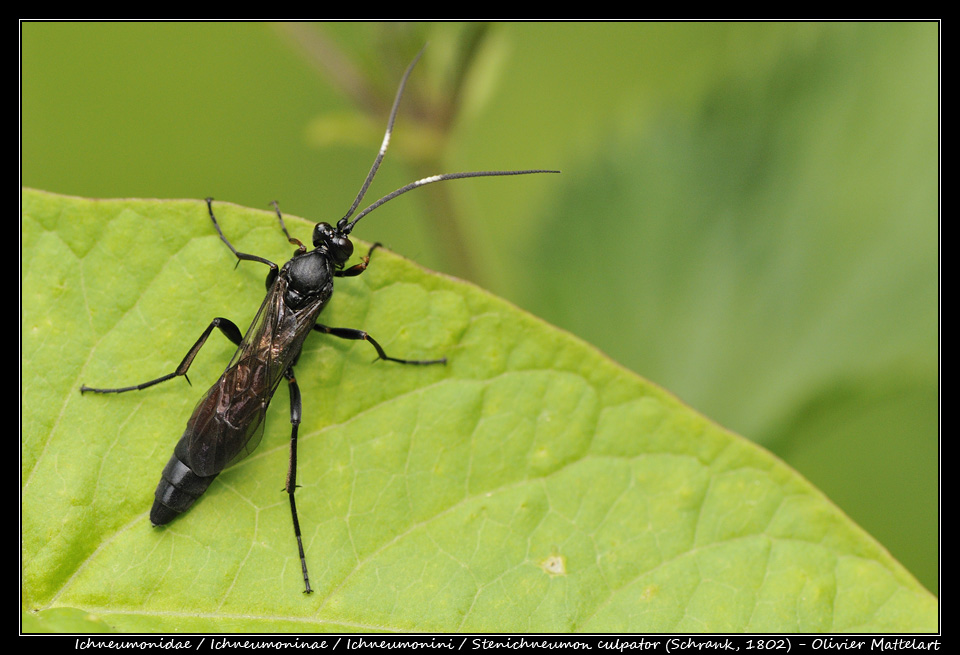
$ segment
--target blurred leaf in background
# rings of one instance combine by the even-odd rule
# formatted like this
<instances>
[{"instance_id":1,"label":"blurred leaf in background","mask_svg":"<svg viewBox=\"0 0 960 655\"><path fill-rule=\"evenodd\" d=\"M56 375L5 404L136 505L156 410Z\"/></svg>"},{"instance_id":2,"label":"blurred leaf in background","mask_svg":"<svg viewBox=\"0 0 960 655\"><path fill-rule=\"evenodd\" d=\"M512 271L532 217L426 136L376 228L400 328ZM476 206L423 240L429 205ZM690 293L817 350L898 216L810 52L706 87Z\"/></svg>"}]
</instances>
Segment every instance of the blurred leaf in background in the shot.
<instances>
[{"instance_id":1,"label":"blurred leaf in background","mask_svg":"<svg viewBox=\"0 0 960 655\"><path fill-rule=\"evenodd\" d=\"M408 197L358 227L357 237L377 240L425 265L468 278L596 345L626 366L669 389L695 408L785 458L879 540L935 594L938 590L938 23L909 23L361 24L275 26L251 23L24 23L22 29L22 184L89 197L206 198L262 207L275 198L286 212L333 221L347 209L375 153L385 109L400 73L424 42L431 42L400 113L392 150L371 194L374 198L424 174L488 168L560 167L563 177L483 185L452 185L436 196Z\"/></svg>"}]
</instances>

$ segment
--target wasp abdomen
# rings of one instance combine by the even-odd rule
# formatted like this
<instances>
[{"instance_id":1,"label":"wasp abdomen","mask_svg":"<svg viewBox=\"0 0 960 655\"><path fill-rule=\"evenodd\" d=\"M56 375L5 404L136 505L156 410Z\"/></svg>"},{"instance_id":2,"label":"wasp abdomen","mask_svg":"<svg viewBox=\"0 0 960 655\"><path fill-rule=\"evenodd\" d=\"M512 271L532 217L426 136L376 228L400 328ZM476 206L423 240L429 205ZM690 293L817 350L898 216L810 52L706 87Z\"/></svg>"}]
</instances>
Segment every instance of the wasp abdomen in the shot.
<instances>
[{"instance_id":1,"label":"wasp abdomen","mask_svg":"<svg viewBox=\"0 0 960 655\"><path fill-rule=\"evenodd\" d=\"M161 479L155 491L155 500L149 517L154 527L167 524L180 514L186 511L206 490L217 475L205 477L196 474L174 454L164 468Z\"/></svg>"}]
</instances>

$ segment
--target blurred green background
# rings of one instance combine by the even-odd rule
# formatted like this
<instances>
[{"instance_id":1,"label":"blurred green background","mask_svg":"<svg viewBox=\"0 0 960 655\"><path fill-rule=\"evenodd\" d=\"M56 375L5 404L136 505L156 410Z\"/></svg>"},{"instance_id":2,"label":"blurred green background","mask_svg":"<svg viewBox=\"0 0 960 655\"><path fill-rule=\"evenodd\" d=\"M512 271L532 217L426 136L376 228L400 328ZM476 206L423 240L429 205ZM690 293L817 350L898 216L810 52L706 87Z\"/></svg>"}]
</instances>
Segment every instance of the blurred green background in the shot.
<instances>
[{"instance_id":1,"label":"blurred green background","mask_svg":"<svg viewBox=\"0 0 960 655\"><path fill-rule=\"evenodd\" d=\"M496 24L22 23L22 184L85 197L214 198L262 209L276 199L285 213L333 222L347 210L377 151L390 102L405 65L429 41L404 98L391 148L368 202L414 179L437 172L538 167L563 169L563 175L459 181L427 187L392 202L357 224L356 237L376 241L431 268L467 278L594 344L623 365L670 390L694 408L782 456L879 540L932 591L938 594L938 235L938 23L600 23ZM307 241L310 228L294 222L293 231ZM230 315L230 308L210 308L210 315Z\"/></svg>"}]
</instances>

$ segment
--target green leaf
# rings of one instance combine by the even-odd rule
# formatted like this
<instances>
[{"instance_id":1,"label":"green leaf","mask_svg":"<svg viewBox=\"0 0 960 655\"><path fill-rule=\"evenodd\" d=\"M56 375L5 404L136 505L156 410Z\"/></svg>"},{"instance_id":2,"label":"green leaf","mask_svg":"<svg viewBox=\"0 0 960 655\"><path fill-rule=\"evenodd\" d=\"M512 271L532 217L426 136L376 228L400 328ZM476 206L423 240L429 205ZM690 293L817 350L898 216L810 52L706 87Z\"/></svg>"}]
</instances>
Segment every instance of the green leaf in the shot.
<instances>
[{"instance_id":1,"label":"green leaf","mask_svg":"<svg viewBox=\"0 0 960 655\"><path fill-rule=\"evenodd\" d=\"M22 625L22 631L26 633L99 633L114 632L114 630L99 617L84 611L71 608L58 607L52 609L35 612L23 612L21 617Z\"/></svg>"},{"instance_id":2,"label":"green leaf","mask_svg":"<svg viewBox=\"0 0 960 655\"><path fill-rule=\"evenodd\" d=\"M201 201L87 200L25 190L22 201L22 510L23 610L45 614L62 607L119 631L936 631L938 603L900 564L801 477L763 449L713 423L578 339L467 283L428 272L386 250L376 252L362 277L340 280L323 322L368 330L394 357L449 357L448 366L406 367L376 361L370 345L311 335L296 368L305 404L299 444L298 506L314 594L305 597L284 487L289 443L288 402L281 388L258 451L221 475L195 507L167 527L152 529L147 518L154 488L196 400L227 363L234 347L215 333L189 370L193 388L178 379L144 391L109 396L81 395L78 387L131 385L170 372L215 315L248 325L262 299L265 266L237 260L217 238ZM236 249L284 262L291 253L271 214L217 202L217 217ZM293 234L306 237L310 225L288 217Z\"/></svg>"}]
</instances>

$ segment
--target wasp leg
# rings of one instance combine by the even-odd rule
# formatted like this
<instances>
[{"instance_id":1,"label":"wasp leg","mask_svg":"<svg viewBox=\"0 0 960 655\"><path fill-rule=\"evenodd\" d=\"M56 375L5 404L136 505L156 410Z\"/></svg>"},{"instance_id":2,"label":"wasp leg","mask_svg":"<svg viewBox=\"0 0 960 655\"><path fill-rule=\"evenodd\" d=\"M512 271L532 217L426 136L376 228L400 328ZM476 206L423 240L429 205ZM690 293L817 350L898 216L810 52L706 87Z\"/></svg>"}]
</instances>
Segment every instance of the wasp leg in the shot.
<instances>
[{"instance_id":1,"label":"wasp leg","mask_svg":"<svg viewBox=\"0 0 960 655\"><path fill-rule=\"evenodd\" d=\"M351 267L344 270L338 270L334 271L334 276L339 277L354 277L360 275L368 267L370 256L375 249L382 246L379 242L373 244L365 257L363 257L361 262Z\"/></svg>"},{"instance_id":2,"label":"wasp leg","mask_svg":"<svg viewBox=\"0 0 960 655\"><path fill-rule=\"evenodd\" d=\"M305 588L304 593L308 594L313 593L310 585L295 501L297 460L297 450L298 428L301 421L301 415L302 405L300 392L291 367L284 374L288 382L290 398L290 420L292 427L289 465L285 489L289 497L293 526L298 546Z\"/></svg>"},{"instance_id":3,"label":"wasp leg","mask_svg":"<svg viewBox=\"0 0 960 655\"><path fill-rule=\"evenodd\" d=\"M225 336L238 346L242 343L242 335L237 326L232 321L217 316L204 331L201 336L188 352L174 372L138 385L120 388L94 388L83 385L80 390L81 392L108 393L119 393L144 389L182 375L190 383L189 379L186 374L194 359L214 328L218 328Z\"/></svg>"},{"instance_id":4,"label":"wasp leg","mask_svg":"<svg viewBox=\"0 0 960 655\"><path fill-rule=\"evenodd\" d=\"M215 217L212 207L213 198L208 197L206 200L209 215L221 239L238 259L237 266L242 261L254 261L262 263L270 267L270 270L267 276L266 283L268 290L279 273L279 268L277 264L269 260L252 254L240 252L231 244L222 231ZM284 233L286 229L284 225Z\"/></svg>"},{"instance_id":5,"label":"wasp leg","mask_svg":"<svg viewBox=\"0 0 960 655\"><path fill-rule=\"evenodd\" d=\"M363 340L369 342L376 350L378 354L378 359L404 364L421 365L446 364L446 358L431 360L408 360L395 358L388 356L378 342L373 339L369 334L362 330L346 328L334 328L319 324L315 324L313 329L319 332L350 340Z\"/></svg>"},{"instance_id":6,"label":"wasp leg","mask_svg":"<svg viewBox=\"0 0 960 655\"><path fill-rule=\"evenodd\" d=\"M306 248L303 243L289 234L282 217L277 201L273 201L270 203L274 208L281 228L289 243L297 246L300 253L306 252Z\"/></svg>"}]
</instances>

